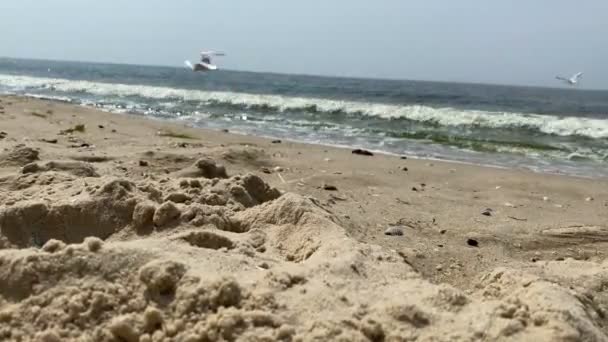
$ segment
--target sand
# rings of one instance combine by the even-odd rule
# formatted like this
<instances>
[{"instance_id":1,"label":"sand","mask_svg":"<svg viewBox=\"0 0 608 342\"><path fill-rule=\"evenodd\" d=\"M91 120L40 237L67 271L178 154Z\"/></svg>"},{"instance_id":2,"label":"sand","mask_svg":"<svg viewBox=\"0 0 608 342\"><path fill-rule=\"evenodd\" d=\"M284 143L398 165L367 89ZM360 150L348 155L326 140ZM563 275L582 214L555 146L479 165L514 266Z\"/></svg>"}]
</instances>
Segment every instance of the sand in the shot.
<instances>
[{"instance_id":1,"label":"sand","mask_svg":"<svg viewBox=\"0 0 608 342\"><path fill-rule=\"evenodd\" d=\"M608 269L605 254L608 238L608 189L606 181L380 155L352 154L351 150L270 140L234 134L189 128L182 125L48 101L6 96L0 100L0 341L539 341L607 341Z\"/></svg>"}]
</instances>

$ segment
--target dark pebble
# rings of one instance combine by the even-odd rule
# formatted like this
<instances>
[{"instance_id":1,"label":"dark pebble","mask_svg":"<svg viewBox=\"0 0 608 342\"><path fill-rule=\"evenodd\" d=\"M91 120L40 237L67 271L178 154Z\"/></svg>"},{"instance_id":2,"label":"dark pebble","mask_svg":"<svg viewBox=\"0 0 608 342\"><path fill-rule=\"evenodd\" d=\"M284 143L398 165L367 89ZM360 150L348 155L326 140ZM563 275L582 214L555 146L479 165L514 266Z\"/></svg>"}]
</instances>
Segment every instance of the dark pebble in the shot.
<instances>
[{"instance_id":1,"label":"dark pebble","mask_svg":"<svg viewBox=\"0 0 608 342\"><path fill-rule=\"evenodd\" d=\"M474 247L478 247L478 245L479 245L477 240L473 239L468 239L467 242L468 245Z\"/></svg>"},{"instance_id":2,"label":"dark pebble","mask_svg":"<svg viewBox=\"0 0 608 342\"><path fill-rule=\"evenodd\" d=\"M368 156L372 156L375 155L371 152L366 150L360 149L356 149L352 151L352 154L363 155Z\"/></svg>"},{"instance_id":3,"label":"dark pebble","mask_svg":"<svg viewBox=\"0 0 608 342\"><path fill-rule=\"evenodd\" d=\"M440 234L444 234L448 231L444 229L443 229L441 231L440 229Z\"/></svg>"},{"instance_id":4,"label":"dark pebble","mask_svg":"<svg viewBox=\"0 0 608 342\"><path fill-rule=\"evenodd\" d=\"M406 167L403 167L402 170L407 172L408 171L410 170Z\"/></svg>"},{"instance_id":5,"label":"dark pebble","mask_svg":"<svg viewBox=\"0 0 608 342\"><path fill-rule=\"evenodd\" d=\"M411 187L413 188L410 190L414 191L418 191L419 190L415 187Z\"/></svg>"},{"instance_id":6,"label":"dark pebble","mask_svg":"<svg viewBox=\"0 0 608 342\"><path fill-rule=\"evenodd\" d=\"M140 166L144 167L149 165L149 163L148 162L144 160L140 160L139 162L139 166Z\"/></svg>"},{"instance_id":7,"label":"dark pebble","mask_svg":"<svg viewBox=\"0 0 608 342\"><path fill-rule=\"evenodd\" d=\"M279 144L283 142L280 140L273 140L272 143L275 144Z\"/></svg>"},{"instance_id":8,"label":"dark pebble","mask_svg":"<svg viewBox=\"0 0 608 342\"><path fill-rule=\"evenodd\" d=\"M492 216L492 209L487 208L489 209L484 210L481 214L485 216Z\"/></svg>"},{"instance_id":9,"label":"dark pebble","mask_svg":"<svg viewBox=\"0 0 608 342\"><path fill-rule=\"evenodd\" d=\"M332 185L324 185L323 188L324 190L331 191L336 191L338 190L336 186Z\"/></svg>"},{"instance_id":10,"label":"dark pebble","mask_svg":"<svg viewBox=\"0 0 608 342\"><path fill-rule=\"evenodd\" d=\"M101 129L102 129L106 128L102 125L99 125L97 126Z\"/></svg>"},{"instance_id":11,"label":"dark pebble","mask_svg":"<svg viewBox=\"0 0 608 342\"><path fill-rule=\"evenodd\" d=\"M407 157L405 156L401 156L400 159L405 160L407 160Z\"/></svg>"}]
</instances>

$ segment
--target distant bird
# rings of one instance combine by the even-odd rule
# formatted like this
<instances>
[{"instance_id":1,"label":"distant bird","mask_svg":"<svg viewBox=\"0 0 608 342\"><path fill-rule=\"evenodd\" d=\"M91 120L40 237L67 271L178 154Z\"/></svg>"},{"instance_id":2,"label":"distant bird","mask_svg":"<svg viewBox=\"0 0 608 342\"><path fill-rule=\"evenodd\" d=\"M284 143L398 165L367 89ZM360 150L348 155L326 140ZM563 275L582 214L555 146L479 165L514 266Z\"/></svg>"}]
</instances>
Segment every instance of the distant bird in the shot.
<instances>
[{"instance_id":1,"label":"distant bird","mask_svg":"<svg viewBox=\"0 0 608 342\"><path fill-rule=\"evenodd\" d=\"M578 73L569 78L565 78L561 76L556 76L556 79L560 80L568 84L573 86L577 84L582 76L584 74L581 72Z\"/></svg>"},{"instance_id":2,"label":"distant bird","mask_svg":"<svg viewBox=\"0 0 608 342\"><path fill-rule=\"evenodd\" d=\"M225 56L224 52L210 51L202 51L201 54L201 62L194 64L187 60L183 63L191 70L196 72L201 71L205 72L206 71L213 71L218 69L217 65L212 64L211 59L212 56Z\"/></svg>"}]
</instances>

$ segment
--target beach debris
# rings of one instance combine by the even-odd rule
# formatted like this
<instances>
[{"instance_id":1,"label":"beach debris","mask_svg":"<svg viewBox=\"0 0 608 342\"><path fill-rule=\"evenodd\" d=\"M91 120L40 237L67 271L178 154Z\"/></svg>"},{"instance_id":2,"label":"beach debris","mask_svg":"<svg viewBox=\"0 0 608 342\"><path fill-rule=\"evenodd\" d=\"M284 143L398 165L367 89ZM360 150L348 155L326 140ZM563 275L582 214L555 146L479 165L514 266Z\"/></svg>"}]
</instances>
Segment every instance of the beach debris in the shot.
<instances>
[{"instance_id":1,"label":"beach debris","mask_svg":"<svg viewBox=\"0 0 608 342\"><path fill-rule=\"evenodd\" d=\"M375 155L371 152L367 150L361 149L354 149L356 150L352 150L352 154L362 155L367 156L371 156Z\"/></svg>"},{"instance_id":2,"label":"beach debris","mask_svg":"<svg viewBox=\"0 0 608 342\"><path fill-rule=\"evenodd\" d=\"M84 142L83 142L79 144L73 144L69 146L72 148L85 148L93 146L88 143Z\"/></svg>"},{"instance_id":3,"label":"beach debris","mask_svg":"<svg viewBox=\"0 0 608 342\"><path fill-rule=\"evenodd\" d=\"M512 216L507 216L508 218L518 221L527 221L527 219L525 218L519 218Z\"/></svg>"},{"instance_id":4,"label":"beach debris","mask_svg":"<svg viewBox=\"0 0 608 342\"><path fill-rule=\"evenodd\" d=\"M103 129L105 128L104 125L98 125L98 128Z\"/></svg>"},{"instance_id":5,"label":"beach debris","mask_svg":"<svg viewBox=\"0 0 608 342\"><path fill-rule=\"evenodd\" d=\"M486 208L481 214L485 216L492 216L492 214L493 210L490 208Z\"/></svg>"},{"instance_id":6,"label":"beach debris","mask_svg":"<svg viewBox=\"0 0 608 342\"><path fill-rule=\"evenodd\" d=\"M112 133L116 133L118 131L116 129L112 129L111 131Z\"/></svg>"},{"instance_id":7,"label":"beach debris","mask_svg":"<svg viewBox=\"0 0 608 342\"><path fill-rule=\"evenodd\" d=\"M549 197L545 196L543 196L542 200L545 201L549 201Z\"/></svg>"},{"instance_id":8,"label":"beach debris","mask_svg":"<svg viewBox=\"0 0 608 342\"><path fill-rule=\"evenodd\" d=\"M497 190L501 189L501 186L496 186L495 189Z\"/></svg>"},{"instance_id":9,"label":"beach debris","mask_svg":"<svg viewBox=\"0 0 608 342\"><path fill-rule=\"evenodd\" d=\"M441 229L439 233L443 235L444 234L448 231L446 229L442 229L442 231Z\"/></svg>"},{"instance_id":10,"label":"beach debris","mask_svg":"<svg viewBox=\"0 0 608 342\"><path fill-rule=\"evenodd\" d=\"M402 166L402 170L406 172L410 170L408 168L404 166L403 168Z\"/></svg>"},{"instance_id":11,"label":"beach debris","mask_svg":"<svg viewBox=\"0 0 608 342\"><path fill-rule=\"evenodd\" d=\"M403 200L399 198L396 198L396 201L399 203L407 205L410 205L411 203L407 201Z\"/></svg>"},{"instance_id":12,"label":"beach debris","mask_svg":"<svg viewBox=\"0 0 608 342\"><path fill-rule=\"evenodd\" d=\"M283 172L284 170L284 168L280 166L276 166L274 169L275 172Z\"/></svg>"},{"instance_id":13,"label":"beach debris","mask_svg":"<svg viewBox=\"0 0 608 342\"><path fill-rule=\"evenodd\" d=\"M266 174L271 174L272 172L271 170L266 167L262 167L261 169L261 173L262 172Z\"/></svg>"},{"instance_id":14,"label":"beach debris","mask_svg":"<svg viewBox=\"0 0 608 342\"><path fill-rule=\"evenodd\" d=\"M221 132L225 133L229 133L229 130L227 129L221 129Z\"/></svg>"},{"instance_id":15,"label":"beach debris","mask_svg":"<svg viewBox=\"0 0 608 342\"><path fill-rule=\"evenodd\" d=\"M557 208L561 208L564 206L560 204L555 204L553 205Z\"/></svg>"},{"instance_id":16,"label":"beach debris","mask_svg":"<svg viewBox=\"0 0 608 342\"><path fill-rule=\"evenodd\" d=\"M401 236L404 234L402 228L397 226L390 226L385 230L384 234L388 236Z\"/></svg>"},{"instance_id":17,"label":"beach debris","mask_svg":"<svg viewBox=\"0 0 608 342\"><path fill-rule=\"evenodd\" d=\"M472 247L478 247L479 245L478 241L475 239L470 238L468 239L467 240L467 245L471 246Z\"/></svg>"},{"instance_id":18,"label":"beach debris","mask_svg":"<svg viewBox=\"0 0 608 342\"><path fill-rule=\"evenodd\" d=\"M9 134L8 133L4 131L0 131L0 139L2 139L7 138L5 137Z\"/></svg>"},{"instance_id":19,"label":"beach debris","mask_svg":"<svg viewBox=\"0 0 608 342\"><path fill-rule=\"evenodd\" d=\"M47 139L43 138L39 140L46 143L55 144L59 141L56 139Z\"/></svg>"},{"instance_id":20,"label":"beach debris","mask_svg":"<svg viewBox=\"0 0 608 342\"><path fill-rule=\"evenodd\" d=\"M407 157L405 156L401 156L400 159L405 160L407 160Z\"/></svg>"},{"instance_id":21,"label":"beach debris","mask_svg":"<svg viewBox=\"0 0 608 342\"><path fill-rule=\"evenodd\" d=\"M324 190L331 191L336 191L338 190L336 186L328 184L324 184L323 187Z\"/></svg>"},{"instance_id":22,"label":"beach debris","mask_svg":"<svg viewBox=\"0 0 608 342\"><path fill-rule=\"evenodd\" d=\"M143 160L139 160L139 166L145 167L149 165L149 163L147 161Z\"/></svg>"},{"instance_id":23,"label":"beach debris","mask_svg":"<svg viewBox=\"0 0 608 342\"><path fill-rule=\"evenodd\" d=\"M342 197L332 194L330 196L331 199L339 201L347 201L347 198Z\"/></svg>"},{"instance_id":24,"label":"beach debris","mask_svg":"<svg viewBox=\"0 0 608 342\"><path fill-rule=\"evenodd\" d=\"M594 200L594 198L592 197L588 197L584 199L586 200L585 201L589 202Z\"/></svg>"},{"instance_id":25,"label":"beach debris","mask_svg":"<svg viewBox=\"0 0 608 342\"><path fill-rule=\"evenodd\" d=\"M505 206L513 208L515 208L515 205L509 202L505 202L504 205Z\"/></svg>"},{"instance_id":26,"label":"beach debris","mask_svg":"<svg viewBox=\"0 0 608 342\"><path fill-rule=\"evenodd\" d=\"M325 162L329 162L332 160L329 158L325 158L324 160Z\"/></svg>"},{"instance_id":27,"label":"beach debris","mask_svg":"<svg viewBox=\"0 0 608 342\"><path fill-rule=\"evenodd\" d=\"M413 186L411 190L417 192L418 190L415 186L414 187Z\"/></svg>"},{"instance_id":28,"label":"beach debris","mask_svg":"<svg viewBox=\"0 0 608 342\"><path fill-rule=\"evenodd\" d=\"M81 133L85 132L86 128L84 124L78 124L73 127L63 130L61 130L59 134L62 135L71 134L75 132L79 132Z\"/></svg>"},{"instance_id":29,"label":"beach debris","mask_svg":"<svg viewBox=\"0 0 608 342\"><path fill-rule=\"evenodd\" d=\"M273 140L270 142L274 144L278 144L282 143L282 141L278 139L277 140Z\"/></svg>"}]
</instances>

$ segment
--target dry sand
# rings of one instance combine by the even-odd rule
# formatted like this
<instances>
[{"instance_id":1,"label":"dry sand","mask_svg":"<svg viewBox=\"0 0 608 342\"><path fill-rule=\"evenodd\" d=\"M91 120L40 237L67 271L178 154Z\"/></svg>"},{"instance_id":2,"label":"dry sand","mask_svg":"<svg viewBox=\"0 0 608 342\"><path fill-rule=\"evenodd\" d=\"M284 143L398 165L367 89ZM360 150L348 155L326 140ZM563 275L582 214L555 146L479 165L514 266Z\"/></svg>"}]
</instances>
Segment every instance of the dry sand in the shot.
<instances>
[{"instance_id":1,"label":"dry sand","mask_svg":"<svg viewBox=\"0 0 608 342\"><path fill-rule=\"evenodd\" d=\"M0 340L7 341L579 341L607 341L608 267L604 257L608 239L607 212L608 189L606 180L592 180L386 156L353 155L350 150L283 142L196 129L125 115L110 114L71 105L17 97L0 97Z\"/></svg>"}]
</instances>

